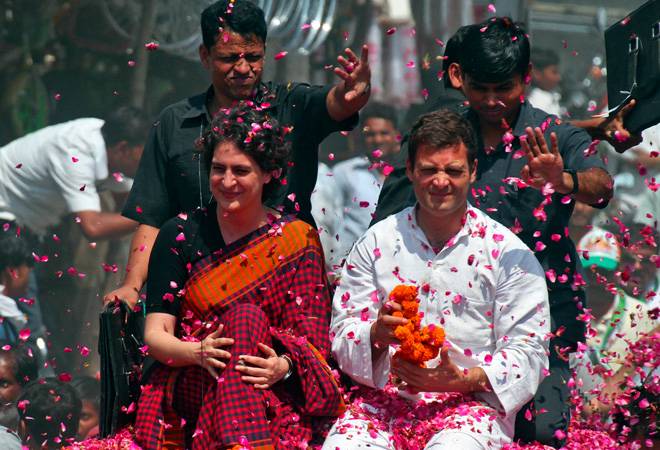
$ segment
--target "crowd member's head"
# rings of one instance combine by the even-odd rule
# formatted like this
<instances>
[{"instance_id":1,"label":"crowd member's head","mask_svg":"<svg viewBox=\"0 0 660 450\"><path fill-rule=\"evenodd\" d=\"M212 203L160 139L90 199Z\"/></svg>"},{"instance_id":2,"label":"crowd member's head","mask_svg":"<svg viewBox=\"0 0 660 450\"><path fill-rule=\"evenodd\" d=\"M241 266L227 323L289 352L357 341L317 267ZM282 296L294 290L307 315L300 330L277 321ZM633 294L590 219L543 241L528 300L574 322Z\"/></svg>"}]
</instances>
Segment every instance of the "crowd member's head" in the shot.
<instances>
[{"instance_id":1,"label":"crowd member's head","mask_svg":"<svg viewBox=\"0 0 660 450\"><path fill-rule=\"evenodd\" d=\"M97 379L87 376L83 376L72 379L71 385L75 390L82 403L82 407L80 417L77 438L80 441L98 434L95 430L98 427L100 418L100 398L101 392L100 387L100 383Z\"/></svg>"},{"instance_id":2,"label":"crowd member's head","mask_svg":"<svg viewBox=\"0 0 660 450\"><path fill-rule=\"evenodd\" d=\"M24 236L20 235L16 227L12 225L5 229L0 227L0 283L3 287L0 291L0 293L13 298L18 298L26 294L29 276L34 260L28 239Z\"/></svg>"},{"instance_id":3,"label":"crowd member's head","mask_svg":"<svg viewBox=\"0 0 660 450\"><path fill-rule=\"evenodd\" d=\"M120 172L132 178L135 174L142 154L145 140L151 126L142 111L133 107L125 106L117 109L107 116L101 130L106 146L108 161L108 168L110 172Z\"/></svg>"},{"instance_id":4,"label":"crowd member's head","mask_svg":"<svg viewBox=\"0 0 660 450\"><path fill-rule=\"evenodd\" d=\"M444 74L443 79L444 88L454 88L459 89L459 87L452 84L451 79L448 75L449 67L453 64L460 64L460 58L462 54L461 46L463 39L470 28L477 25L466 25L459 28L456 32L445 44L445 48L443 58L442 69Z\"/></svg>"},{"instance_id":5,"label":"crowd member's head","mask_svg":"<svg viewBox=\"0 0 660 450\"><path fill-rule=\"evenodd\" d=\"M72 386L53 378L48 378L28 383L17 403L20 420L19 428L21 436L31 449L58 449L75 439L78 426L81 407L81 402Z\"/></svg>"},{"instance_id":6,"label":"crowd member's head","mask_svg":"<svg viewBox=\"0 0 660 450\"><path fill-rule=\"evenodd\" d=\"M619 288L619 281L616 276L621 260L621 245L612 232L599 228L593 228L580 239L577 245L577 249L580 261L584 269L587 296L592 313L596 318L600 318L608 311Z\"/></svg>"},{"instance_id":7,"label":"crowd member's head","mask_svg":"<svg viewBox=\"0 0 660 450\"><path fill-rule=\"evenodd\" d=\"M199 53L202 64L211 76L218 105L228 106L233 101L250 98L261 79L264 61L267 27L263 11L252 2L245 0L221 0L207 7L201 14L201 26L203 41L199 48Z\"/></svg>"},{"instance_id":8,"label":"crowd member's head","mask_svg":"<svg viewBox=\"0 0 660 450\"><path fill-rule=\"evenodd\" d=\"M280 184L285 173L289 156L289 144L284 140L288 129L279 125L277 121L266 116L247 104L242 104L235 108L220 111L215 117L208 130L203 136L204 160L210 172L210 189L219 207L227 213L243 211L261 205L263 199Z\"/></svg>"},{"instance_id":9,"label":"crowd member's head","mask_svg":"<svg viewBox=\"0 0 660 450\"><path fill-rule=\"evenodd\" d=\"M361 126L362 133L364 140L364 149L368 157L376 159L386 159L390 156L398 152L400 148L397 114L395 108L385 103L375 101L368 104L360 114ZM381 150L382 155L376 156L372 153L377 150Z\"/></svg>"},{"instance_id":10,"label":"crowd member's head","mask_svg":"<svg viewBox=\"0 0 660 450\"><path fill-rule=\"evenodd\" d=\"M458 114L447 110L440 110L423 115L412 128L408 148L407 175L411 181L419 204L419 213L438 220L461 219L467 204L467 197L470 183L474 182L476 175L476 162L477 144L472 128L468 122Z\"/></svg>"},{"instance_id":11,"label":"crowd member's head","mask_svg":"<svg viewBox=\"0 0 660 450\"><path fill-rule=\"evenodd\" d=\"M529 41L522 27L507 17L498 17L467 28L460 42L460 52L459 61L448 66L448 73L452 85L462 90L472 108L478 115L482 125L500 128L506 124L506 128L512 127L517 116L525 88L525 81L530 71L530 48Z\"/></svg>"},{"instance_id":12,"label":"crowd member's head","mask_svg":"<svg viewBox=\"0 0 660 450\"><path fill-rule=\"evenodd\" d=\"M533 84L543 90L548 91L552 91L557 88L561 80L561 74L559 70L559 56L554 50L539 48L534 48L531 53L532 72L531 73Z\"/></svg>"},{"instance_id":13,"label":"crowd member's head","mask_svg":"<svg viewBox=\"0 0 660 450\"><path fill-rule=\"evenodd\" d=\"M6 342L0 341L0 402L6 403L15 401L19 396L26 385L30 382L38 378L38 361L36 355L28 344L11 344Z\"/></svg>"},{"instance_id":14,"label":"crowd member's head","mask_svg":"<svg viewBox=\"0 0 660 450\"><path fill-rule=\"evenodd\" d=\"M648 225L637 223L632 223L622 237L623 245L621 269L619 275L622 281L621 286L628 295L639 298L643 298L649 289L654 288L657 272L656 262L658 257L658 233L654 228Z\"/></svg>"}]
</instances>

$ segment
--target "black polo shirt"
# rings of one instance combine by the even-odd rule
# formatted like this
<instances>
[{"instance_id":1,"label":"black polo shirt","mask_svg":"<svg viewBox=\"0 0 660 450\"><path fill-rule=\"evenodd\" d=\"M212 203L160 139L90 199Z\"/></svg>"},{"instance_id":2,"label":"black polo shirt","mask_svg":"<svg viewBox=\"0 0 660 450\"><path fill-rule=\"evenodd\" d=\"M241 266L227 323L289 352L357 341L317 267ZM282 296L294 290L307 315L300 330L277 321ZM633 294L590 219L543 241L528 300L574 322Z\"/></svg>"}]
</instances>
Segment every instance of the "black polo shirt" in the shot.
<instances>
[{"instance_id":1,"label":"black polo shirt","mask_svg":"<svg viewBox=\"0 0 660 450\"><path fill-rule=\"evenodd\" d=\"M201 161L200 154L195 144L211 121L206 105L213 92L212 86L204 93L184 100L169 106L163 110L149 135L131 192L122 213L127 217L142 223L160 228L166 220L182 212L188 212L207 205L211 199L208 170ZM326 105L326 97L332 86L312 86L300 83L290 83L286 85L267 83L260 86L254 101L264 107L265 112L278 120L280 124L294 127L287 137L292 144L291 165L285 183L270 196L266 203L274 207L282 205L290 212L297 213L298 217L313 225L310 197L316 182L318 163L318 146L326 136L333 132L352 129L358 121L357 114L342 122L336 122L329 116Z\"/></svg>"},{"instance_id":2,"label":"black polo shirt","mask_svg":"<svg viewBox=\"0 0 660 450\"><path fill-rule=\"evenodd\" d=\"M568 234L568 226L575 202L566 195L555 193L546 197L540 190L530 187L520 188L516 181L527 160L520 147L519 136L523 135L526 127L541 126L548 143L551 131L557 134L559 148L565 167L579 172L594 168L607 169L598 155L584 156L591 143L591 137L583 130L559 121L556 117L535 108L526 102L521 105L521 109L512 133L515 137L508 152L503 143L489 153L484 148L481 134L477 131L478 147L477 179L472 185L468 199L473 205L512 230L533 251L546 272L551 305L570 304L576 295L583 299L582 291L575 278L579 265L579 259L573 242ZM417 202L411 185L405 174L404 162L407 157L407 146L403 145L399 165L386 180L380 194L374 222ZM581 327L574 322L579 309L570 307L551 310L555 325L568 325L567 337L569 341L582 340ZM475 130L481 130L476 112L461 104L455 104L453 109L462 113L471 123ZM604 208L608 203L602 202L594 207Z\"/></svg>"}]
</instances>

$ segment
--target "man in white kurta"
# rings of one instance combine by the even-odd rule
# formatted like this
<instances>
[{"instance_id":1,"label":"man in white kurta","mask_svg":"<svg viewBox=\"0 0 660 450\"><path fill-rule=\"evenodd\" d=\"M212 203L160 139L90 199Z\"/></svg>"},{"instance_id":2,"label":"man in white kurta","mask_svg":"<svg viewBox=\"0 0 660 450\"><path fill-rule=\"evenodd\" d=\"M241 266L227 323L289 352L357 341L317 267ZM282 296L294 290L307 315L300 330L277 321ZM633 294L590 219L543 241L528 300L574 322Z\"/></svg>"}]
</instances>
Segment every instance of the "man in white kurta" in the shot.
<instances>
[{"instance_id":1,"label":"man in white kurta","mask_svg":"<svg viewBox=\"0 0 660 450\"><path fill-rule=\"evenodd\" d=\"M497 448L512 441L516 412L532 398L547 369L547 343L550 327L549 308L544 273L532 252L509 230L467 203L467 193L476 173L475 142L468 125L458 115L445 111L438 111L422 117L412 131L407 174L414 184L418 204L376 224L358 241L348 257L334 298L331 331L333 353L341 369L361 386L358 397L329 433L323 449L348 448L401 448L402 421L393 417L402 404L384 399L388 396L409 398L410 411L415 411L414 402L427 402L440 410L451 391L464 394L464 408L457 406L455 393L451 411L434 419L441 424L425 444L426 448L477 449ZM401 307L388 298L389 293L399 284L418 286L423 325L435 324L444 328L446 336L445 350L422 369L393 356L397 341L391 330L406 320L390 315ZM368 393L375 390L384 390L376 397ZM402 431L412 437L414 428ZM398 377L393 385L391 375Z\"/></svg>"}]
</instances>

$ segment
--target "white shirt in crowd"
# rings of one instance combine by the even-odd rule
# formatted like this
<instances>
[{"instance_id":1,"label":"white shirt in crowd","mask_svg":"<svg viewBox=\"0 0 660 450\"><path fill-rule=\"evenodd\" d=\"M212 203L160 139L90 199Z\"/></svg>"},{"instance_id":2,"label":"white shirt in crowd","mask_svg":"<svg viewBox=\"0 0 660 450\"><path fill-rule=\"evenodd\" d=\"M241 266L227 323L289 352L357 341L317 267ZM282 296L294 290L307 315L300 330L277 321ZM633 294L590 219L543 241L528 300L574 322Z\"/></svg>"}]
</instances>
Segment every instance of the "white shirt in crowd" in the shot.
<instances>
[{"instance_id":1,"label":"white shirt in crowd","mask_svg":"<svg viewBox=\"0 0 660 450\"><path fill-rule=\"evenodd\" d=\"M338 257L343 258L348 253L355 241L366 232L373 218L384 179L381 175L379 169L374 167L368 158L364 156L359 156L341 162L333 167L334 176L338 191L342 219L338 233L339 237L337 247Z\"/></svg>"},{"instance_id":2,"label":"white shirt in crowd","mask_svg":"<svg viewBox=\"0 0 660 450\"><path fill-rule=\"evenodd\" d=\"M541 89L537 87L532 87L527 95L527 99L531 105L546 112L557 116L561 116L561 108L560 104L561 96L558 92L552 92Z\"/></svg>"},{"instance_id":3,"label":"white shirt in crowd","mask_svg":"<svg viewBox=\"0 0 660 450\"><path fill-rule=\"evenodd\" d=\"M479 398L502 414L497 427L506 441L512 439L516 413L534 395L548 365L547 351L550 320L547 290L543 270L532 252L507 228L470 206L464 226L439 253L435 253L416 221L415 207L410 207L374 225L356 244L349 255L334 297L331 329L332 349L341 369L358 383L375 388L383 388L388 381L391 358L395 351L392 347L372 366L370 328L392 289L399 284L410 284L419 286L420 310L423 314L422 325L435 324L443 327L450 347L449 356L459 368L483 367L494 392L476 394ZM426 363L428 367L436 367L438 359ZM417 398L428 399L429 395L418 394Z\"/></svg>"},{"instance_id":4,"label":"white shirt in crowd","mask_svg":"<svg viewBox=\"0 0 660 450\"><path fill-rule=\"evenodd\" d=\"M64 214L82 211L101 211L97 185L104 181L112 191L130 191L130 180L115 182L114 178L109 180L106 146L100 130L105 121L94 118L82 118L44 128L15 140L0 149L0 219L14 220L38 234L44 234L48 227L58 224Z\"/></svg>"}]
</instances>

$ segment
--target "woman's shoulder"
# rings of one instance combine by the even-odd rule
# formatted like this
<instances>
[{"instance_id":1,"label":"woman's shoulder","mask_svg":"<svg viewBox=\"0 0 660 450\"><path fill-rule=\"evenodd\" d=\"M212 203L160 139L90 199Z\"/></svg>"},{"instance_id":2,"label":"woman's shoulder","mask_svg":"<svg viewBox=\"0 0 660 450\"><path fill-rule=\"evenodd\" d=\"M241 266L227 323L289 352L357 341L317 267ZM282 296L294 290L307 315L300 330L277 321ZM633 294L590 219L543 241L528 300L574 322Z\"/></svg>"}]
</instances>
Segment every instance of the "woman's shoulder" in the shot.
<instances>
[{"instance_id":1,"label":"woman's shoulder","mask_svg":"<svg viewBox=\"0 0 660 450\"><path fill-rule=\"evenodd\" d=\"M276 223L273 226L277 233L289 241L298 243L302 246L321 246L317 230L310 224L291 215L287 215L276 219Z\"/></svg>"}]
</instances>

